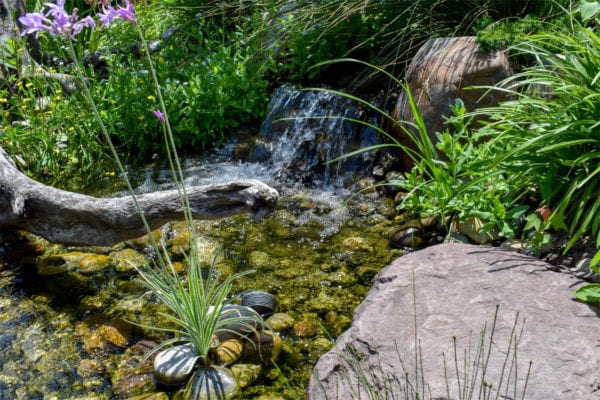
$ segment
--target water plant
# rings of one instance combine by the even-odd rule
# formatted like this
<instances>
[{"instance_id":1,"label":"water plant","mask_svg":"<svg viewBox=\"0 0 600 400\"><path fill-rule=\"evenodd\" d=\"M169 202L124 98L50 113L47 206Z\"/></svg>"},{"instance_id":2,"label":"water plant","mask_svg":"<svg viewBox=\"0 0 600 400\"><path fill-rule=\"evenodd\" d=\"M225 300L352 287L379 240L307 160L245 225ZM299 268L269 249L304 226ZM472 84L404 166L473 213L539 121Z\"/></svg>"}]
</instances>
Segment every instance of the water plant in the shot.
<instances>
[{"instance_id":1,"label":"water plant","mask_svg":"<svg viewBox=\"0 0 600 400\"><path fill-rule=\"evenodd\" d=\"M137 205L141 221L145 227L155 253L155 266L148 268L137 268L143 283L173 312L164 316L174 327L155 327L155 329L170 332L176 336L155 347L146 357L174 343L187 342L191 344L168 349L155 358L155 372L162 377L176 375L176 379L165 383L179 383L194 374L183 393L183 398L197 398L206 392L217 398L229 398L233 394L223 391L224 377L218 374L219 369L211 365L215 360L212 353L222 338L223 334L244 337L250 336L266 325L258 313L249 307L238 307L230 305L233 280L253 271L246 271L229 276L222 280L212 264L210 268L204 270L200 257L202 249L198 248L191 211L173 133L170 126L166 106L147 45L137 20L132 3L126 0L123 6L104 5L98 15L100 26L107 27L116 20L127 21L136 27L146 55L160 108L146 111L155 117L163 128L165 149L173 175L174 183L178 190L182 208L189 232L190 251L186 256L186 262L189 268L185 278L178 274L168 254L165 243L156 241L141 209ZM89 16L79 19L76 10L69 14L64 8L64 0L57 0L56 4L47 3L48 10L27 14L19 20L26 28L23 34L38 34L42 31L61 36L68 42L71 57L75 64L81 65L72 43L84 28L96 28L96 22ZM120 172L136 205L136 196L125 170L80 68L76 68L78 82L109 147Z\"/></svg>"}]
</instances>

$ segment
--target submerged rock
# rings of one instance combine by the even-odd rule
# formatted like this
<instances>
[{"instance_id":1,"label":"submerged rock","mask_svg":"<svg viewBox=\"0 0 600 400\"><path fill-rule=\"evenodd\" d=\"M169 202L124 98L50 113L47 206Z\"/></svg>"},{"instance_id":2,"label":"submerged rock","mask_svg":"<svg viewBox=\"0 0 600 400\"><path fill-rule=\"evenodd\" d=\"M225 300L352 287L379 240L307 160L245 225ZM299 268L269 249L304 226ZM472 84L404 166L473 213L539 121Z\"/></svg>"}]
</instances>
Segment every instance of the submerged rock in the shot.
<instances>
[{"instance_id":1,"label":"submerged rock","mask_svg":"<svg viewBox=\"0 0 600 400\"><path fill-rule=\"evenodd\" d=\"M242 389L251 385L259 377L262 372L261 366L256 364L236 364L231 366L231 370L235 378L239 385Z\"/></svg>"},{"instance_id":2,"label":"submerged rock","mask_svg":"<svg viewBox=\"0 0 600 400\"><path fill-rule=\"evenodd\" d=\"M295 322L293 317L286 313L276 313L267 318L266 322L269 327L275 331L280 332L292 328Z\"/></svg>"},{"instance_id":3,"label":"submerged rock","mask_svg":"<svg viewBox=\"0 0 600 400\"><path fill-rule=\"evenodd\" d=\"M154 375L157 381L166 384L177 384L182 383L189 378L193 371L198 359L200 358L192 342L185 344L171 347L158 353L154 360Z\"/></svg>"},{"instance_id":4,"label":"submerged rock","mask_svg":"<svg viewBox=\"0 0 600 400\"><path fill-rule=\"evenodd\" d=\"M241 397L241 390L231 370L225 367L213 366L209 366L208 368L200 369L195 372L189 380L185 388L177 392L174 399L179 400L214 400L212 399L226 400L235 399Z\"/></svg>"}]
</instances>

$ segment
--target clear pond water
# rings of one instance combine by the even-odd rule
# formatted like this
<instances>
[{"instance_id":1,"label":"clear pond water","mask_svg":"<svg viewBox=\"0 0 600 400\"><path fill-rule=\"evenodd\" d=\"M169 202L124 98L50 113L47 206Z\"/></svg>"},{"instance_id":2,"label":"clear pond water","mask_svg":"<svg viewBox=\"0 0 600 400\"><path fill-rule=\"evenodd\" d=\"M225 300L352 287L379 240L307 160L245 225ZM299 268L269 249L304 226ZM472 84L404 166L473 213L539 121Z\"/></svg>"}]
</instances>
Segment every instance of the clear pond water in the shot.
<instances>
[{"instance_id":1,"label":"clear pond water","mask_svg":"<svg viewBox=\"0 0 600 400\"><path fill-rule=\"evenodd\" d=\"M208 262L217 246L223 249L217 269L224 275L253 268L254 273L236 282L235 292L251 289L268 291L276 297L276 311L292 316L296 325L282 332L283 347L277 367L264 366L261 376L242 392L249 400L265 394L284 399L301 399L312 367L320 355L329 349L333 339L350 325L354 309L365 298L373 276L401 252L388 247L388 234L394 224L392 205L373 190L347 200L369 181L371 159L366 155L342 164L323 164L328 160L376 141L374 133L339 120L299 118L304 115L346 115L367 120L373 117L339 97L326 93L299 91L285 87L274 93L271 111L257 136L267 155L258 162L232 161L233 146L225 146L223 151L203 160L189 159L184 161L187 184L199 184L247 178L260 179L280 190L281 200L274 212L257 222L245 214L213 221L198 221L197 226ZM141 326L167 324L160 315L165 309L139 282L132 264L144 264L152 255L144 238L108 247L63 247L23 233L5 233L0 255L0 399L119 399L144 394L170 391L155 385L149 365L137 366L141 357L152 345L168 338L165 334ZM139 172L139 192L158 190L169 186L170 174L159 165ZM181 223L165 225L159 232L168 242L173 258L183 261L185 234Z\"/></svg>"}]
</instances>

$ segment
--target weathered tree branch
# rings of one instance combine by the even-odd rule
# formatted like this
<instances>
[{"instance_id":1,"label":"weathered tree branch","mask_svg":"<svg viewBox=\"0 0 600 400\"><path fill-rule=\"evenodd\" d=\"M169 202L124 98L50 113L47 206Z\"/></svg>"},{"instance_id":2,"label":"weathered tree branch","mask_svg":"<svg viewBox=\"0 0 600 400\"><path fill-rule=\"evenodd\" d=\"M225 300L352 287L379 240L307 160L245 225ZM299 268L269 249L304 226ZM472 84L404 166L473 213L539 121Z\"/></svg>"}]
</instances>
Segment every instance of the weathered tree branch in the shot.
<instances>
[{"instance_id":1,"label":"weathered tree branch","mask_svg":"<svg viewBox=\"0 0 600 400\"><path fill-rule=\"evenodd\" d=\"M44 185L26 176L19 171L4 150L0 147L0 226L8 226L25 230L43 237L52 242L75 245L111 245L129 239L141 236L146 233L131 196L99 198L66 191ZM254 180L245 180L220 184L188 187L187 192L193 217L199 219L213 219L249 211L259 215L273 209L278 199L278 194L276 190L261 182ZM152 229L157 228L170 221L184 219L177 189L145 194L137 196L138 202Z\"/></svg>"}]
</instances>

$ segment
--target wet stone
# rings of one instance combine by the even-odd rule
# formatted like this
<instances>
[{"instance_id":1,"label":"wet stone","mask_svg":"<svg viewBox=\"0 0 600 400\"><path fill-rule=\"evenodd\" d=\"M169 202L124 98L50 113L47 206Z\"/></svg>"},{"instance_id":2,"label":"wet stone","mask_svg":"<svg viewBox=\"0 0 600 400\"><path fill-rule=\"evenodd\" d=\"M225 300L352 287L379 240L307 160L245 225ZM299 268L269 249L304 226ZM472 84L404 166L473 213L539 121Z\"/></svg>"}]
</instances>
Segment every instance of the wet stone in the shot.
<instances>
[{"instance_id":1,"label":"wet stone","mask_svg":"<svg viewBox=\"0 0 600 400\"><path fill-rule=\"evenodd\" d=\"M293 317L286 313L275 313L266 320L266 323L275 331L280 332L292 328L295 322Z\"/></svg>"},{"instance_id":2,"label":"wet stone","mask_svg":"<svg viewBox=\"0 0 600 400\"><path fill-rule=\"evenodd\" d=\"M230 339L222 342L217 346L215 350L215 354L217 358L221 364L226 365L230 364L236 361L241 355L243 347L242 341L238 339Z\"/></svg>"},{"instance_id":3,"label":"wet stone","mask_svg":"<svg viewBox=\"0 0 600 400\"><path fill-rule=\"evenodd\" d=\"M132 239L125 242L128 245L137 249L143 250L147 248L152 248L152 243L150 239L150 235L145 235L138 238ZM159 243L162 237L162 233L164 228L160 228L162 229L157 229L152 232L152 236L157 243Z\"/></svg>"},{"instance_id":4,"label":"wet stone","mask_svg":"<svg viewBox=\"0 0 600 400\"><path fill-rule=\"evenodd\" d=\"M471 240L465 235L461 233L455 232L451 232L444 238L444 243L462 243L467 244L471 243Z\"/></svg>"},{"instance_id":5,"label":"wet stone","mask_svg":"<svg viewBox=\"0 0 600 400\"><path fill-rule=\"evenodd\" d=\"M383 216L387 217L388 218L392 218L397 214L396 210L393 199L392 199L388 197L384 197L378 201L376 207L376 211Z\"/></svg>"},{"instance_id":6,"label":"wet stone","mask_svg":"<svg viewBox=\"0 0 600 400\"><path fill-rule=\"evenodd\" d=\"M79 269L79 264L81 260L90 255L90 253L74 252L52 255L41 258L41 260L38 264L38 274L44 276L50 276L63 274L66 272Z\"/></svg>"},{"instance_id":7,"label":"wet stone","mask_svg":"<svg viewBox=\"0 0 600 400\"><path fill-rule=\"evenodd\" d=\"M131 325L121 320L117 320L110 323L99 326L96 331L99 336L107 342L117 347L125 347L128 343L130 339L131 331Z\"/></svg>"},{"instance_id":8,"label":"wet stone","mask_svg":"<svg viewBox=\"0 0 600 400\"><path fill-rule=\"evenodd\" d=\"M230 369L223 367L215 366L211 366L206 369L200 369L195 372L189 380L185 388L177 392L174 398L178 400L190 399L199 400L210 400L214 399L227 400L234 399L240 397L241 393L240 387Z\"/></svg>"},{"instance_id":9,"label":"wet stone","mask_svg":"<svg viewBox=\"0 0 600 400\"><path fill-rule=\"evenodd\" d=\"M247 340L245 339L242 354L242 359L247 362L256 363L266 363L275 361L280 355L282 344L281 338L277 332L267 331L258 332Z\"/></svg>"},{"instance_id":10,"label":"wet stone","mask_svg":"<svg viewBox=\"0 0 600 400\"><path fill-rule=\"evenodd\" d=\"M527 244L523 241L515 239L509 239L504 241L503 241L500 246L502 248L517 252L521 252L525 250Z\"/></svg>"},{"instance_id":11,"label":"wet stone","mask_svg":"<svg viewBox=\"0 0 600 400\"><path fill-rule=\"evenodd\" d=\"M357 280L354 274L349 273L345 271L338 271L331 273L327 276L327 280L333 284L338 285L342 287L347 287L355 284Z\"/></svg>"},{"instance_id":12,"label":"wet stone","mask_svg":"<svg viewBox=\"0 0 600 400\"><path fill-rule=\"evenodd\" d=\"M315 336L320 333L321 329L320 325L317 321L311 320L302 320L304 321L299 321L294 324L293 331L294 336L301 338Z\"/></svg>"},{"instance_id":13,"label":"wet stone","mask_svg":"<svg viewBox=\"0 0 600 400\"><path fill-rule=\"evenodd\" d=\"M259 377L262 372L261 366L256 364L235 364L230 368L235 378L239 385L242 389L251 385Z\"/></svg>"},{"instance_id":14,"label":"wet stone","mask_svg":"<svg viewBox=\"0 0 600 400\"><path fill-rule=\"evenodd\" d=\"M390 243L394 246L401 248L405 247L412 248L418 248L424 244L422 224L417 220L413 220L405 223L394 229L390 235Z\"/></svg>"},{"instance_id":15,"label":"wet stone","mask_svg":"<svg viewBox=\"0 0 600 400\"><path fill-rule=\"evenodd\" d=\"M154 375L159 382L166 384L175 384L183 382L189 377L193 370L199 357L194 346L190 343L171 347L158 353L154 360Z\"/></svg>"},{"instance_id":16,"label":"wet stone","mask_svg":"<svg viewBox=\"0 0 600 400\"><path fill-rule=\"evenodd\" d=\"M150 373L140 375L127 375L116 381L112 381L113 390L118 397L124 398L145 393L155 391L155 382L152 374Z\"/></svg>"},{"instance_id":17,"label":"wet stone","mask_svg":"<svg viewBox=\"0 0 600 400\"><path fill-rule=\"evenodd\" d=\"M344 248L349 251L358 252L360 251L369 252L373 251L373 249L365 239L360 237L349 237L343 240L343 244Z\"/></svg>"},{"instance_id":18,"label":"wet stone","mask_svg":"<svg viewBox=\"0 0 600 400\"><path fill-rule=\"evenodd\" d=\"M82 272L89 273L93 273L101 271L109 267L109 261L110 261L109 257L105 255L96 254L92 254L86 256L79 261L79 268Z\"/></svg>"},{"instance_id":19,"label":"wet stone","mask_svg":"<svg viewBox=\"0 0 600 400\"><path fill-rule=\"evenodd\" d=\"M263 270L267 269L272 263L270 257L267 253L260 251L252 251L249 256L249 263L251 267L256 269Z\"/></svg>"},{"instance_id":20,"label":"wet stone","mask_svg":"<svg viewBox=\"0 0 600 400\"><path fill-rule=\"evenodd\" d=\"M143 394L138 395L131 397L130 397L126 400L169 400L169 397L167 393L163 392L155 392L157 393Z\"/></svg>"},{"instance_id":21,"label":"wet stone","mask_svg":"<svg viewBox=\"0 0 600 400\"><path fill-rule=\"evenodd\" d=\"M135 250L130 248L125 249L114 252L109 255L110 260L114 267L117 272L126 273L136 273L136 267L141 268L146 264L146 260L144 256Z\"/></svg>"},{"instance_id":22,"label":"wet stone","mask_svg":"<svg viewBox=\"0 0 600 400\"><path fill-rule=\"evenodd\" d=\"M475 243L479 244L483 244L493 242L498 240L502 238L501 233L495 228L486 232L483 232L482 229L485 223L480 219L476 217L469 217L464 221L460 222L459 227L459 232L467 236Z\"/></svg>"},{"instance_id":23,"label":"wet stone","mask_svg":"<svg viewBox=\"0 0 600 400\"><path fill-rule=\"evenodd\" d=\"M316 352L322 354L326 352L333 347L334 343L330 340L325 338L316 338L310 342L310 345L311 351Z\"/></svg>"},{"instance_id":24,"label":"wet stone","mask_svg":"<svg viewBox=\"0 0 600 400\"><path fill-rule=\"evenodd\" d=\"M104 372L104 368L103 364L98 361L100 360L94 359L82 359L79 364L77 371L77 376L81 378L88 378L92 376L97 375Z\"/></svg>"},{"instance_id":25,"label":"wet stone","mask_svg":"<svg viewBox=\"0 0 600 400\"><path fill-rule=\"evenodd\" d=\"M190 232L186 230L179 232L174 235L169 242L169 246L171 254L175 255L182 256L189 253L190 249Z\"/></svg>"}]
</instances>

